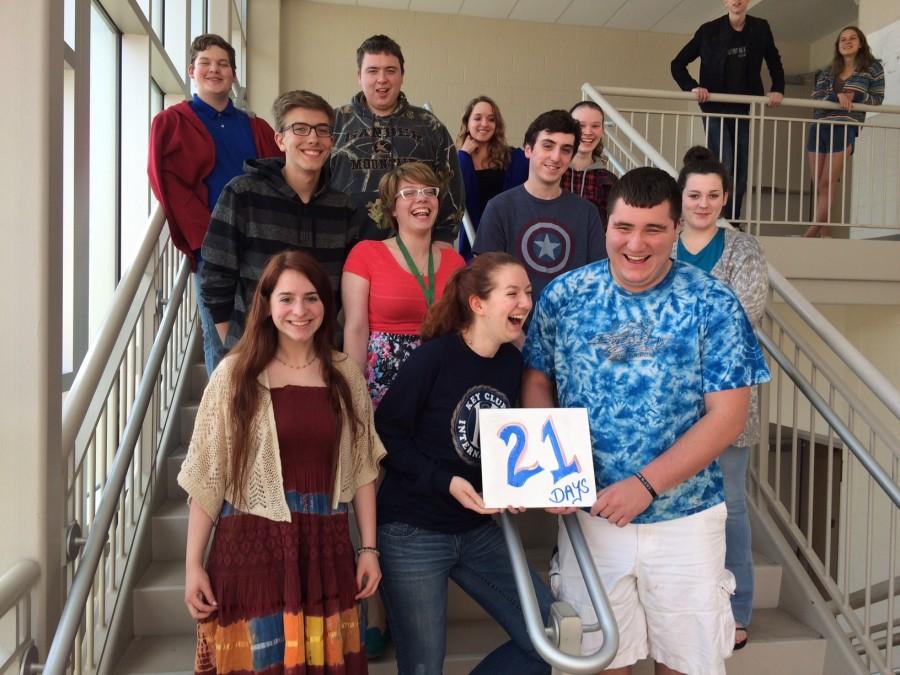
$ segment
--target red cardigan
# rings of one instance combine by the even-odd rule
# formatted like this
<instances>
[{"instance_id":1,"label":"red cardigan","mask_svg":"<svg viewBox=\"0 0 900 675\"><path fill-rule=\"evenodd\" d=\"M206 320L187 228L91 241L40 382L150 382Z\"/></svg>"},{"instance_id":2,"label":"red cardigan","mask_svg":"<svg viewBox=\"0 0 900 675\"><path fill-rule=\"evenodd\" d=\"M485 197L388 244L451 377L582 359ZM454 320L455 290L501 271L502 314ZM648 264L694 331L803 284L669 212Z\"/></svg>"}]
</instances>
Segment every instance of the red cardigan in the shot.
<instances>
[{"instance_id":1,"label":"red cardigan","mask_svg":"<svg viewBox=\"0 0 900 675\"><path fill-rule=\"evenodd\" d=\"M197 268L192 251L200 249L210 220L207 186L204 182L215 166L215 148L211 135L191 108L187 100L161 111L152 121L149 147L148 170L150 186L164 210L174 245L191 260L192 268ZM258 158L284 156L274 140L274 131L264 119L251 115L249 120Z\"/></svg>"}]
</instances>

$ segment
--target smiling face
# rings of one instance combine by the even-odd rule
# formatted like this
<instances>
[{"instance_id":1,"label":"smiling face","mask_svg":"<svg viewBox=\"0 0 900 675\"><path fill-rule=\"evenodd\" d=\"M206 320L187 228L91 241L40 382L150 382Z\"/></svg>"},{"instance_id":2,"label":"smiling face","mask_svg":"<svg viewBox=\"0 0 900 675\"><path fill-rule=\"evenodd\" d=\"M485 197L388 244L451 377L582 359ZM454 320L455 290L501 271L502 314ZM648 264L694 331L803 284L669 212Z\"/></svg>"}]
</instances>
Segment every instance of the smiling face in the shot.
<instances>
[{"instance_id":1,"label":"smiling face","mask_svg":"<svg viewBox=\"0 0 900 675\"><path fill-rule=\"evenodd\" d=\"M470 115L467 127L468 133L473 139L479 143L488 143L493 137L496 131L496 114L491 104L485 101L481 101L474 106Z\"/></svg>"},{"instance_id":2,"label":"smiling face","mask_svg":"<svg viewBox=\"0 0 900 675\"><path fill-rule=\"evenodd\" d=\"M199 52L188 70L190 78L194 80L198 96L205 101L209 98L220 99L229 95L235 79L235 75L228 54L222 47L212 46L207 49Z\"/></svg>"},{"instance_id":3,"label":"smiling face","mask_svg":"<svg viewBox=\"0 0 900 675\"><path fill-rule=\"evenodd\" d=\"M685 226L698 230L706 230L711 227L715 227L720 214L727 201L727 194L724 190L721 177L715 173L704 174L698 173L693 173L688 175L682 195L682 216Z\"/></svg>"},{"instance_id":4,"label":"smiling face","mask_svg":"<svg viewBox=\"0 0 900 675\"><path fill-rule=\"evenodd\" d=\"M363 57L358 75L358 80L369 108L377 116L387 116L395 110L401 91L403 80L403 71L399 60L396 56L385 53L375 54L365 53Z\"/></svg>"},{"instance_id":5,"label":"smiling face","mask_svg":"<svg viewBox=\"0 0 900 675\"><path fill-rule=\"evenodd\" d=\"M671 215L669 202L665 201L650 208L642 208L629 205L622 199L617 199L609 216L606 241L610 270L616 282L627 291L638 293L651 289L661 282L671 267L671 255L676 236L676 227Z\"/></svg>"},{"instance_id":6,"label":"smiling face","mask_svg":"<svg viewBox=\"0 0 900 675\"><path fill-rule=\"evenodd\" d=\"M295 343L310 343L323 321L324 305L314 285L306 276L292 269L286 269L280 275L269 300L269 309L272 320L278 332L279 344L286 340Z\"/></svg>"},{"instance_id":7,"label":"smiling face","mask_svg":"<svg viewBox=\"0 0 900 675\"><path fill-rule=\"evenodd\" d=\"M525 321L532 308L531 284L523 267L517 264L498 266L491 276L493 287L485 299L473 295L469 301L473 316L473 324L479 324L479 328L499 345L508 342L513 342L521 337Z\"/></svg>"},{"instance_id":8,"label":"smiling face","mask_svg":"<svg viewBox=\"0 0 900 675\"><path fill-rule=\"evenodd\" d=\"M737 15L745 14L749 5L749 0L723 0L723 4L725 8L729 13Z\"/></svg>"},{"instance_id":9,"label":"smiling face","mask_svg":"<svg viewBox=\"0 0 900 675\"><path fill-rule=\"evenodd\" d=\"M847 29L841 32L837 41L837 50L840 55L846 57L855 57L858 53L861 46L861 42L858 33L853 29Z\"/></svg>"},{"instance_id":10,"label":"smiling face","mask_svg":"<svg viewBox=\"0 0 900 675\"><path fill-rule=\"evenodd\" d=\"M572 111L572 117L579 122L581 129L581 140L578 151L583 153L592 154L595 149L600 142L603 136L603 123L604 121L602 112L591 107L587 106L581 106Z\"/></svg>"},{"instance_id":11,"label":"smiling face","mask_svg":"<svg viewBox=\"0 0 900 675\"><path fill-rule=\"evenodd\" d=\"M561 132L552 133L545 131L539 131L533 146L526 145L524 149L525 154L529 159L529 182L533 179L547 186L558 185L564 172L568 169L575 151L575 135Z\"/></svg>"},{"instance_id":12,"label":"smiling face","mask_svg":"<svg viewBox=\"0 0 900 675\"><path fill-rule=\"evenodd\" d=\"M394 217L399 235L418 233L431 231L437 216L439 204L439 195L429 196L418 191L408 199L402 196L405 190L412 190L416 191L426 188L435 187L404 179L399 182L396 199L392 213Z\"/></svg>"},{"instance_id":13,"label":"smiling face","mask_svg":"<svg viewBox=\"0 0 900 675\"><path fill-rule=\"evenodd\" d=\"M312 127L319 125L331 126L331 121L325 111L296 107L285 113L283 130L275 134L275 139L279 148L285 153L287 170L291 171L316 173L320 171L330 155L333 143L332 136L321 137L316 134L315 129L311 129L309 134L304 136L295 134L291 129L292 125L296 123L306 124Z\"/></svg>"}]
</instances>

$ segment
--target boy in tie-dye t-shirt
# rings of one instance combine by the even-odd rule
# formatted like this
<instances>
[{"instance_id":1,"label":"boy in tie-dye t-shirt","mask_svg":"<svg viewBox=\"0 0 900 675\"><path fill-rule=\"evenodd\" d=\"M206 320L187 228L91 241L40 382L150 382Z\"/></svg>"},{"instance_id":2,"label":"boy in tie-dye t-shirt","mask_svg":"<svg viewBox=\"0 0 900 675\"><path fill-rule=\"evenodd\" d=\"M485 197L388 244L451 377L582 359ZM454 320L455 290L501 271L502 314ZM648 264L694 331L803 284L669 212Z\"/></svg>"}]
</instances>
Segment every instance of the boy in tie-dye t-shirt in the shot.
<instances>
[{"instance_id":1,"label":"boy in tie-dye t-shirt","mask_svg":"<svg viewBox=\"0 0 900 675\"><path fill-rule=\"evenodd\" d=\"M742 432L749 400L749 386L769 380L769 372L751 327L736 297L726 286L702 271L669 258L680 211L680 193L672 177L657 169L643 168L627 173L611 193L606 259L558 277L547 286L536 308L525 346L524 405L550 407L554 386L561 407L584 407L588 410L598 495L589 512L578 515L620 627L620 647L611 668L625 667L649 656L678 672L724 673L724 660L733 648L734 625L728 598L735 582L724 566L724 498L721 476L715 458ZM574 605L586 623L596 621L565 530L560 529L560 597ZM599 634L585 635L582 648L588 653L599 647Z\"/></svg>"}]
</instances>

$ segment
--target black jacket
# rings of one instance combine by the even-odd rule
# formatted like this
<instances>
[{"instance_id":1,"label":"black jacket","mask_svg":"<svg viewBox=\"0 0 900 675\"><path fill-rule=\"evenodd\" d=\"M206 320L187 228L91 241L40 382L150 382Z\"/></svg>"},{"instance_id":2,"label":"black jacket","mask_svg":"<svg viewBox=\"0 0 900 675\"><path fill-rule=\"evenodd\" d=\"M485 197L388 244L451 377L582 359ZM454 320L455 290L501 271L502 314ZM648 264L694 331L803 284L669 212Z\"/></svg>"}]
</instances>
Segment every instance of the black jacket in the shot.
<instances>
[{"instance_id":1,"label":"black jacket","mask_svg":"<svg viewBox=\"0 0 900 675\"><path fill-rule=\"evenodd\" d=\"M785 85L784 72L780 56L767 20L747 15L743 31L747 40L748 51L746 81L747 86L745 91L732 91L725 80L726 54L729 44L729 16L725 15L719 18L701 25L693 37L671 62L671 74L681 89L687 92L699 86L716 93L763 95L764 91L760 71L764 58L772 80L772 91L783 94ZM687 66L697 58L701 58L699 78L699 83L689 75ZM707 111L708 103L700 106Z\"/></svg>"}]
</instances>

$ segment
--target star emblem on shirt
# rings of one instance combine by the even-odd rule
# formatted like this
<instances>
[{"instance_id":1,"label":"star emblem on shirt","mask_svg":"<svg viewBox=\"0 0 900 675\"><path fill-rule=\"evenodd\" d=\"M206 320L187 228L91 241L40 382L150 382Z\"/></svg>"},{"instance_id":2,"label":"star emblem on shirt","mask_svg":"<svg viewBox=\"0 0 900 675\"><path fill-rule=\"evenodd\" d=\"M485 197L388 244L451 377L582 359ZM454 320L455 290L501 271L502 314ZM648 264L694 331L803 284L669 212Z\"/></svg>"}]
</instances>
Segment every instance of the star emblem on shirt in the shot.
<instances>
[{"instance_id":1,"label":"star emblem on shirt","mask_svg":"<svg viewBox=\"0 0 900 675\"><path fill-rule=\"evenodd\" d=\"M551 240L548 233L545 233L542 240L534 241L537 248L537 257L540 258L546 257L553 261L556 257L556 249L560 248L560 243Z\"/></svg>"}]
</instances>

